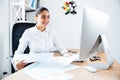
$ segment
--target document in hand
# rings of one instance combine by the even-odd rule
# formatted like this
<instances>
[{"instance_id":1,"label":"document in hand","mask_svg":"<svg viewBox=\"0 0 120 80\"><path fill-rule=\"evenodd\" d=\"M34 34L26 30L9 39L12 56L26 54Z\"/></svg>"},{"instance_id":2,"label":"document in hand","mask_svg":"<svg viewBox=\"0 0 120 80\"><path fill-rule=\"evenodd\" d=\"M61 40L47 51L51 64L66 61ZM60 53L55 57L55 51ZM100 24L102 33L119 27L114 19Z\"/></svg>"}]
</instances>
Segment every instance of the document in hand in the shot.
<instances>
[{"instance_id":1,"label":"document in hand","mask_svg":"<svg viewBox=\"0 0 120 80\"><path fill-rule=\"evenodd\" d=\"M78 58L78 54L75 54L72 56L67 57L61 56L54 57L54 53L40 53L38 54L16 54L18 55L14 57L13 60L23 60L28 63L33 62L44 62L48 65L49 63L49 66L56 67L56 66L63 67L69 64L74 61Z\"/></svg>"},{"instance_id":2,"label":"document in hand","mask_svg":"<svg viewBox=\"0 0 120 80\"><path fill-rule=\"evenodd\" d=\"M54 53L41 53L37 54L33 53L35 54L18 54L12 59L15 60L23 60L28 63L32 62L41 61L50 60L54 55Z\"/></svg>"}]
</instances>

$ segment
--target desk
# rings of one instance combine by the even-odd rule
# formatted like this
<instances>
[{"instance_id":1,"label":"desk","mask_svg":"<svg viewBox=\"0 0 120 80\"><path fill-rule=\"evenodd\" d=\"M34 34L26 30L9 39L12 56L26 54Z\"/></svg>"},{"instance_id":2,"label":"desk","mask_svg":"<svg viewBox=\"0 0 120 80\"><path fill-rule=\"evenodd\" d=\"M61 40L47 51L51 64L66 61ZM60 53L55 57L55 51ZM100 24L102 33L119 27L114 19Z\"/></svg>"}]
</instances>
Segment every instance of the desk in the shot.
<instances>
[{"instance_id":1,"label":"desk","mask_svg":"<svg viewBox=\"0 0 120 80\"><path fill-rule=\"evenodd\" d=\"M96 73L92 73L88 71L83 68L78 68L70 71L64 72L66 73L74 76L75 77L68 80L120 80L120 63L119 65L116 61L114 64L110 69L106 70L100 70ZM34 80L34 79L26 74L21 70L17 71L16 73L14 73L7 77L1 80ZM78 62L74 62L71 64L75 64L81 66L88 64L90 62L82 62L84 63ZM104 58L104 54L103 54L99 56L103 56L101 57ZM104 62L103 58L102 61Z\"/></svg>"}]
</instances>

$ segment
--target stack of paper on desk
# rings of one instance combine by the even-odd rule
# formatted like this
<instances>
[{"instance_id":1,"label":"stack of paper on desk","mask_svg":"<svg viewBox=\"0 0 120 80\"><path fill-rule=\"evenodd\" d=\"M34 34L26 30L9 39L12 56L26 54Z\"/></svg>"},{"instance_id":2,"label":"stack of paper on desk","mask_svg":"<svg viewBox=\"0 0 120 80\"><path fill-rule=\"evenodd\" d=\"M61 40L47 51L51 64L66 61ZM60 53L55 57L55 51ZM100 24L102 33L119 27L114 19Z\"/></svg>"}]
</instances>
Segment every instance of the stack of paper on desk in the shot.
<instances>
[{"instance_id":1,"label":"stack of paper on desk","mask_svg":"<svg viewBox=\"0 0 120 80\"><path fill-rule=\"evenodd\" d=\"M24 72L30 76L38 80L41 78L45 78L43 77L49 75L53 75L53 74L62 72L77 68L79 67L79 66L71 64L70 63L76 59L77 55L73 55L75 56L67 57L60 56L58 57L54 57L48 60L48 59L44 61L36 62L23 69ZM62 74L61 76L63 76ZM67 74L66 76L68 76ZM70 75L69 77L71 77ZM65 74L64 75L65 77Z\"/></svg>"},{"instance_id":2,"label":"stack of paper on desk","mask_svg":"<svg viewBox=\"0 0 120 80\"><path fill-rule=\"evenodd\" d=\"M77 59L78 58L78 54L74 54L73 56L68 57L60 56L54 57L54 53L42 53L38 54L16 54L18 55L14 57L14 60L23 60L28 63L33 62L38 62L47 61L45 62L50 64L51 67L51 65L55 67L57 66L62 67L63 67L69 64L73 61Z\"/></svg>"},{"instance_id":3,"label":"stack of paper on desk","mask_svg":"<svg viewBox=\"0 0 120 80\"><path fill-rule=\"evenodd\" d=\"M32 77L36 80L42 80L40 79L45 80L57 80L55 79L60 80L67 80L73 77L75 77L68 74L64 73L65 71L69 71L73 69L75 69L81 67L76 65L70 64L69 65L62 68L58 67L52 67L54 68L50 67L49 68L49 64L47 67L46 63L44 64L45 63L35 62L37 63L32 63L34 64L27 66L29 67L24 68L23 70L27 75ZM55 75L58 74L57 76Z\"/></svg>"},{"instance_id":4,"label":"stack of paper on desk","mask_svg":"<svg viewBox=\"0 0 120 80\"><path fill-rule=\"evenodd\" d=\"M65 72L61 70L63 69L56 69L58 68L53 69L55 68L51 68L48 66L44 67L42 66L44 65L39 62L36 63L31 65L26 68L23 69L24 72L29 76L35 79L36 80L67 80L73 77L74 76L72 76L68 74L64 73Z\"/></svg>"}]
</instances>

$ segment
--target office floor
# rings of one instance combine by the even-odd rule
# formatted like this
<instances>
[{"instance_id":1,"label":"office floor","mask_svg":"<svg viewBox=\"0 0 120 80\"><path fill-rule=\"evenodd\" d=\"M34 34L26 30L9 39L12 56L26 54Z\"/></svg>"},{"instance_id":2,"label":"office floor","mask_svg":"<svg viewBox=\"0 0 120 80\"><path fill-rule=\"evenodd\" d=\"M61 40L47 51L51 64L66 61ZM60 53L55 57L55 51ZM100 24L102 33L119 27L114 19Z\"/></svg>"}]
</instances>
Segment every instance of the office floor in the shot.
<instances>
[{"instance_id":1,"label":"office floor","mask_svg":"<svg viewBox=\"0 0 120 80\"><path fill-rule=\"evenodd\" d=\"M107 70L98 70L98 72L94 73L92 73L88 71L83 68L79 68L79 69L66 72L67 73L68 73L74 76L75 74L76 78L69 79L72 80L120 80L120 64L119 64L115 61L114 65L109 69ZM89 63L91 62L82 62L84 63L76 62L72 62L75 64L83 66ZM104 54L100 54L100 58L101 56L102 58L101 62L105 62L105 55Z\"/></svg>"}]
</instances>

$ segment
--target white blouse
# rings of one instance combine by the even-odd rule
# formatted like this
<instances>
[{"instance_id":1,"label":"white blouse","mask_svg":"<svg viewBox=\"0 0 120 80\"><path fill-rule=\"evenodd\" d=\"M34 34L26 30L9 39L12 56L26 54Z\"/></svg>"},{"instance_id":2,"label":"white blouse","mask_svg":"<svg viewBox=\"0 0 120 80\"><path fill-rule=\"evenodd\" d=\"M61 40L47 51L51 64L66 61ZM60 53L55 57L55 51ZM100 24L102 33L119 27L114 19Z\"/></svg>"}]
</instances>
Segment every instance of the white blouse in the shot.
<instances>
[{"instance_id":1,"label":"white blouse","mask_svg":"<svg viewBox=\"0 0 120 80\"><path fill-rule=\"evenodd\" d=\"M15 55L18 54L23 54L25 49L26 49L27 45L28 45L30 49L30 53L36 53L49 52L54 51L56 49L62 54L68 51L63 47L63 46L58 37L56 33L53 29L49 28L46 28L46 30L42 32L39 30L38 30L36 26L31 28L25 30L25 31L19 41L19 45L17 50L15 51Z\"/></svg>"}]
</instances>

